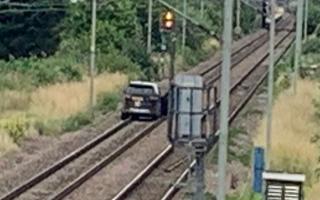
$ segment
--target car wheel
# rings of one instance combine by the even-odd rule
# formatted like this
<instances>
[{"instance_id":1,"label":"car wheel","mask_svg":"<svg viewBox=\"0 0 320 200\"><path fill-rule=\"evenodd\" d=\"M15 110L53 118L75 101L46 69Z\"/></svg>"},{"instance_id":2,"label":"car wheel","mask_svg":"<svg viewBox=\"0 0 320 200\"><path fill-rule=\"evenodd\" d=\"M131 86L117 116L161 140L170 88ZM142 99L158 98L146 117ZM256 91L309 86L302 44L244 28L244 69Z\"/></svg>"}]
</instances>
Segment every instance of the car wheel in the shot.
<instances>
[{"instance_id":1,"label":"car wheel","mask_svg":"<svg viewBox=\"0 0 320 200\"><path fill-rule=\"evenodd\" d=\"M129 116L127 113L121 113L121 120L126 120Z\"/></svg>"}]
</instances>

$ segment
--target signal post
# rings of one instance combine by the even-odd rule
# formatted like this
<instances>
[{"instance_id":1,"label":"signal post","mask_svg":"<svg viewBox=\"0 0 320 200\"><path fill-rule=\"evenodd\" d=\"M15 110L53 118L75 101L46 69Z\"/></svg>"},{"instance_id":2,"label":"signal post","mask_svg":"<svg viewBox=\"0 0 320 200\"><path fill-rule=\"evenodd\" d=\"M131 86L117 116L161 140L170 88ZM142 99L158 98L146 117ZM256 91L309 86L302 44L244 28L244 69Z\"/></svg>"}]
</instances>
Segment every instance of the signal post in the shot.
<instances>
[{"instance_id":1,"label":"signal post","mask_svg":"<svg viewBox=\"0 0 320 200\"><path fill-rule=\"evenodd\" d=\"M173 100L174 102L172 91L173 93L173 85L172 83L174 78L175 72L175 59L176 49L175 44L176 38L174 34L175 26L175 17L174 13L170 10L166 10L161 13L160 20L160 29L162 41L163 42L162 47L162 51L166 51L168 45L169 49L170 59L169 80L169 84L168 105L168 117L167 115L168 133L172 126L172 119L173 115L172 112Z\"/></svg>"}]
</instances>

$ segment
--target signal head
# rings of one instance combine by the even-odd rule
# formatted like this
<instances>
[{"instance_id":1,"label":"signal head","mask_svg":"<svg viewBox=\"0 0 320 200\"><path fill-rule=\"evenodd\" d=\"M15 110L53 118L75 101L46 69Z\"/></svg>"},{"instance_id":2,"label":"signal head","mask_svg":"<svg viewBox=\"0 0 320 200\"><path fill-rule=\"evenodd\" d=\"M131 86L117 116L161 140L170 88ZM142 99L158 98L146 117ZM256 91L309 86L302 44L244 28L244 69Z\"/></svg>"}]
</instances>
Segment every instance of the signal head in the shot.
<instances>
[{"instance_id":1,"label":"signal head","mask_svg":"<svg viewBox=\"0 0 320 200\"><path fill-rule=\"evenodd\" d=\"M160 26L160 28L167 31L172 31L174 29L175 23L175 17L173 12L169 10L165 11L164 11L161 16L160 23L161 28Z\"/></svg>"}]
</instances>

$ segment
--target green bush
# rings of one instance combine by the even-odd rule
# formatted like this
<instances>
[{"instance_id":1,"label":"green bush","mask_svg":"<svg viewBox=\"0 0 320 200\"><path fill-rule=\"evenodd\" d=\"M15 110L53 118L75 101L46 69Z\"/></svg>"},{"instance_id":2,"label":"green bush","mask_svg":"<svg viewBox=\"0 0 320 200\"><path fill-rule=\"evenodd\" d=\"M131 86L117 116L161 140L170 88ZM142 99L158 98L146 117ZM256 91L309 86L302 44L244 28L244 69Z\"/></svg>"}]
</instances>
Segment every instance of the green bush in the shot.
<instances>
[{"instance_id":1,"label":"green bush","mask_svg":"<svg viewBox=\"0 0 320 200\"><path fill-rule=\"evenodd\" d=\"M97 105L95 109L96 111L101 112L104 114L111 111L115 111L116 110L121 99L119 92L108 92L101 94L98 96L98 100Z\"/></svg>"},{"instance_id":2,"label":"green bush","mask_svg":"<svg viewBox=\"0 0 320 200\"><path fill-rule=\"evenodd\" d=\"M7 121L3 122L1 126L9 135L12 138L15 143L19 143L20 140L25 137L30 127L30 124L28 120L27 120L23 117L15 117L17 118L8 119Z\"/></svg>"},{"instance_id":3,"label":"green bush","mask_svg":"<svg viewBox=\"0 0 320 200\"><path fill-rule=\"evenodd\" d=\"M216 197L212 194L207 192L206 194L205 192L205 199L208 200L216 200Z\"/></svg>"},{"instance_id":4,"label":"green bush","mask_svg":"<svg viewBox=\"0 0 320 200\"><path fill-rule=\"evenodd\" d=\"M303 54L316 53L320 53L320 39L316 37L317 38L312 38L310 39L304 44L303 49Z\"/></svg>"},{"instance_id":5,"label":"green bush","mask_svg":"<svg viewBox=\"0 0 320 200\"><path fill-rule=\"evenodd\" d=\"M5 90L20 90L18 91L25 90L31 90L33 87L32 82L32 78L21 73L13 72L1 72L0 70L0 91Z\"/></svg>"},{"instance_id":6,"label":"green bush","mask_svg":"<svg viewBox=\"0 0 320 200\"><path fill-rule=\"evenodd\" d=\"M139 70L139 66L134 63L127 57L123 55L119 52L115 50L116 51L111 51L111 53L107 54L102 53L98 54L97 59L97 65L98 73L101 73L107 71L112 72L116 72L118 71L127 73L132 72L138 72Z\"/></svg>"},{"instance_id":7,"label":"green bush","mask_svg":"<svg viewBox=\"0 0 320 200\"><path fill-rule=\"evenodd\" d=\"M62 121L60 120L47 120L45 121L38 121L34 123L34 128L38 133L40 135L52 135L52 136L56 135L62 131L61 128Z\"/></svg>"},{"instance_id":8,"label":"green bush","mask_svg":"<svg viewBox=\"0 0 320 200\"><path fill-rule=\"evenodd\" d=\"M254 192L251 187L250 184L246 184L245 187L242 188L237 190L234 194L228 195L226 199L229 200L262 200L263 198L261 194L257 193Z\"/></svg>"},{"instance_id":9,"label":"green bush","mask_svg":"<svg viewBox=\"0 0 320 200\"><path fill-rule=\"evenodd\" d=\"M91 123L92 121L92 117L90 114L90 112L80 112L68 118L63 122L62 126L62 130L66 132L74 131L79 129Z\"/></svg>"},{"instance_id":10,"label":"green bush","mask_svg":"<svg viewBox=\"0 0 320 200\"><path fill-rule=\"evenodd\" d=\"M1 66L0 71L1 75L0 82L0 89L18 89L18 90L56 83L58 82L73 81L82 80L82 75L84 70L73 59L68 57L63 57L53 56L49 58L39 58L33 57L27 58L11 59L7 62L3 61L0 61Z\"/></svg>"},{"instance_id":11,"label":"green bush","mask_svg":"<svg viewBox=\"0 0 320 200\"><path fill-rule=\"evenodd\" d=\"M209 53L207 53L202 50L192 50L191 48L187 47L185 49L185 57L184 55L185 61L186 63L191 66L194 66L200 62L207 58L208 54Z\"/></svg>"}]
</instances>

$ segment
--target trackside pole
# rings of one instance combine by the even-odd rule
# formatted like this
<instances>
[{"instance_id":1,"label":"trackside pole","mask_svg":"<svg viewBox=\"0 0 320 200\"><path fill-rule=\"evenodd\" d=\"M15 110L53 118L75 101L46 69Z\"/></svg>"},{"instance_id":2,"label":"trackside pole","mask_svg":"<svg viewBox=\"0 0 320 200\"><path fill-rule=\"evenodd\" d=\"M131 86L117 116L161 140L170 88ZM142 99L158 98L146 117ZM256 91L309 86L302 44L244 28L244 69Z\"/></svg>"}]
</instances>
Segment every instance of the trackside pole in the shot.
<instances>
[{"instance_id":1,"label":"trackside pole","mask_svg":"<svg viewBox=\"0 0 320 200\"><path fill-rule=\"evenodd\" d=\"M241 34L241 0L237 0L237 7L236 20L236 24L235 33L239 35Z\"/></svg>"},{"instance_id":2,"label":"trackside pole","mask_svg":"<svg viewBox=\"0 0 320 200\"><path fill-rule=\"evenodd\" d=\"M195 177L196 181L195 182L195 192L192 200L205 200L204 191L205 186L204 185L204 176L205 172L204 161L204 152L200 152L196 154Z\"/></svg>"},{"instance_id":3,"label":"trackside pole","mask_svg":"<svg viewBox=\"0 0 320 200\"><path fill-rule=\"evenodd\" d=\"M304 17L305 15L304 22L304 40L306 41L308 37L308 20L309 0L305 0L305 11L304 15L305 13Z\"/></svg>"},{"instance_id":4,"label":"trackside pole","mask_svg":"<svg viewBox=\"0 0 320 200\"><path fill-rule=\"evenodd\" d=\"M303 15L303 1L305 0L298 0L297 9L297 17L296 22L297 20L296 27L296 31L295 54L294 67L293 86L293 93L296 94L297 86L297 81L299 74L300 57L301 55L302 41Z\"/></svg>"},{"instance_id":5,"label":"trackside pole","mask_svg":"<svg viewBox=\"0 0 320 200\"><path fill-rule=\"evenodd\" d=\"M187 21L185 17L183 17L182 26L182 55L184 56L185 51L186 39L186 33ZM187 5L188 7L187 2L188 4L187 0L183 0L183 13L186 17L187 13Z\"/></svg>"},{"instance_id":6,"label":"trackside pole","mask_svg":"<svg viewBox=\"0 0 320 200\"><path fill-rule=\"evenodd\" d=\"M147 46L147 52L149 55L152 51L152 20L153 4L153 0L149 0L148 13L148 29Z\"/></svg>"},{"instance_id":7,"label":"trackside pole","mask_svg":"<svg viewBox=\"0 0 320 200\"><path fill-rule=\"evenodd\" d=\"M92 0L92 19L91 30L91 38L90 55L91 53L90 60L90 95L90 108L93 115L93 108L95 104L95 91L94 84L95 68L95 64L96 46L96 14L97 4L96 0Z\"/></svg>"},{"instance_id":8,"label":"trackside pole","mask_svg":"<svg viewBox=\"0 0 320 200\"><path fill-rule=\"evenodd\" d=\"M200 18L203 19L204 17L204 0L200 0Z\"/></svg>"},{"instance_id":9,"label":"trackside pole","mask_svg":"<svg viewBox=\"0 0 320 200\"><path fill-rule=\"evenodd\" d=\"M266 169L268 170L270 166L270 160L271 142L272 124L272 120L273 90L274 84L273 86L274 78L274 53L275 33L275 0L271 0L271 10L270 37L270 41L269 46L270 50L269 55L269 63L268 84L268 98L267 113L267 117L266 138L266 157L265 155L266 163Z\"/></svg>"},{"instance_id":10,"label":"trackside pole","mask_svg":"<svg viewBox=\"0 0 320 200\"><path fill-rule=\"evenodd\" d=\"M228 138L228 123L229 107L229 103L230 75L231 55L233 20L233 0L225 0L224 7L224 21L223 44L223 62L222 67L221 90L221 114L220 127L221 133L219 137L219 147L218 170L218 176L219 174L218 183L218 193L217 200L225 200L225 189L226 185L225 181L226 177L227 152Z\"/></svg>"}]
</instances>

